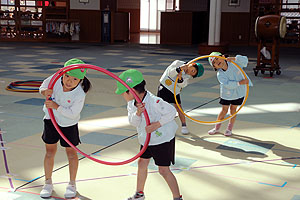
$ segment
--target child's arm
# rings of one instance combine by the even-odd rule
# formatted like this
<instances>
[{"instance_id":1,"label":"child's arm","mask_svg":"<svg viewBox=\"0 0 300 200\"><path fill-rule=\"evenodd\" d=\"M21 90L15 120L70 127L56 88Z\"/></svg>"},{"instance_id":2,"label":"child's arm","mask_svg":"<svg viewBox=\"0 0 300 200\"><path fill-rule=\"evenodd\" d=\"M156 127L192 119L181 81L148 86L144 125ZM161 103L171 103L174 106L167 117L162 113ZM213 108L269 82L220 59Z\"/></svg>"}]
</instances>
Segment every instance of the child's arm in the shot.
<instances>
[{"instance_id":1,"label":"child's arm","mask_svg":"<svg viewBox=\"0 0 300 200\"><path fill-rule=\"evenodd\" d=\"M236 63L242 68L246 68L248 64L248 57L246 56L237 55L236 58ZM247 80L245 79L239 82L240 85L245 84L249 84L249 86L253 86L253 84L247 74L246 73Z\"/></svg>"},{"instance_id":2,"label":"child's arm","mask_svg":"<svg viewBox=\"0 0 300 200\"><path fill-rule=\"evenodd\" d=\"M245 56L237 55L235 58L235 62L242 68L243 68L247 67L248 63L248 59L247 56Z\"/></svg>"},{"instance_id":3,"label":"child's arm","mask_svg":"<svg viewBox=\"0 0 300 200\"><path fill-rule=\"evenodd\" d=\"M181 71L180 67L184 65L184 62L182 61L176 60L167 68L169 68L168 75L168 76L173 77L177 76L180 72Z\"/></svg>"},{"instance_id":4,"label":"child's arm","mask_svg":"<svg viewBox=\"0 0 300 200\"><path fill-rule=\"evenodd\" d=\"M174 120L175 117L177 112L174 106L162 100L158 100L160 101L156 103L157 109L161 114L161 120L160 118L159 122L161 125L162 126L168 123L173 120Z\"/></svg>"},{"instance_id":5,"label":"child's arm","mask_svg":"<svg viewBox=\"0 0 300 200\"><path fill-rule=\"evenodd\" d=\"M177 83L179 87L183 88L187 86L188 84L188 79L185 79L185 81L182 77L182 72L186 70L188 67L188 65L186 64L184 65L183 65L179 67L176 69L178 73L178 79Z\"/></svg>"},{"instance_id":6,"label":"child's arm","mask_svg":"<svg viewBox=\"0 0 300 200\"><path fill-rule=\"evenodd\" d=\"M223 84L226 88L230 89L234 89L241 85L246 84L250 83L249 82L249 80L248 79L244 79L240 81L230 80L227 78L228 77L222 74L218 74L218 77L217 75L218 81L221 83L219 84Z\"/></svg>"},{"instance_id":7,"label":"child's arm","mask_svg":"<svg viewBox=\"0 0 300 200\"><path fill-rule=\"evenodd\" d=\"M128 102L128 107L127 105L128 113L128 117L129 123L133 126L138 127L140 124L142 120L141 115L142 110L141 112L141 110L144 105L144 104L137 103L137 108L134 108L136 107L129 105L133 102ZM139 107L140 107L140 110L136 109Z\"/></svg>"},{"instance_id":8,"label":"child's arm","mask_svg":"<svg viewBox=\"0 0 300 200\"><path fill-rule=\"evenodd\" d=\"M84 101L85 97L82 98L78 97L77 98L70 107L64 107L59 105L55 102L51 100L47 99L45 102L45 104L46 108L55 109L56 109L58 113L59 113L65 117L71 119L76 119L79 115L84 105Z\"/></svg>"},{"instance_id":9,"label":"child's arm","mask_svg":"<svg viewBox=\"0 0 300 200\"><path fill-rule=\"evenodd\" d=\"M146 132L148 133L152 132L156 130L160 127L168 123L174 119L176 115L176 110L174 106L160 99L156 101L156 102L154 105L155 111L160 113L161 115L161 119L160 117L159 121L151 123L149 126L146 126Z\"/></svg>"},{"instance_id":10,"label":"child's arm","mask_svg":"<svg viewBox=\"0 0 300 200\"><path fill-rule=\"evenodd\" d=\"M65 107L58 105L54 102L58 107L56 108L57 112L66 117L70 119L75 119L79 116L81 111L82 111L83 105L84 107L85 96L81 97L77 97L77 99L73 102L72 106L68 107Z\"/></svg>"},{"instance_id":11,"label":"child's arm","mask_svg":"<svg viewBox=\"0 0 300 200\"><path fill-rule=\"evenodd\" d=\"M184 81L182 77L181 79L178 79L178 86L182 88L186 87L188 84L188 78L185 78Z\"/></svg>"},{"instance_id":12,"label":"child's arm","mask_svg":"<svg viewBox=\"0 0 300 200\"><path fill-rule=\"evenodd\" d=\"M55 109L57 110L59 106L57 103L51 100L46 98L45 104L46 108Z\"/></svg>"},{"instance_id":13,"label":"child's arm","mask_svg":"<svg viewBox=\"0 0 300 200\"><path fill-rule=\"evenodd\" d=\"M150 125L146 126L146 128L145 129L147 133L151 133L161 127L161 125L159 121L157 122L151 123Z\"/></svg>"},{"instance_id":14,"label":"child's arm","mask_svg":"<svg viewBox=\"0 0 300 200\"><path fill-rule=\"evenodd\" d=\"M50 98L48 97L52 95L53 91L53 90L48 89L48 86L52 77L53 77L53 75L44 80L39 89L40 94L41 94L46 97L46 99Z\"/></svg>"},{"instance_id":15,"label":"child's arm","mask_svg":"<svg viewBox=\"0 0 300 200\"><path fill-rule=\"evenodd\" d=\"M230 62L232 61L236 61L236 57L229 57L225 59Z\"/></svg>"}]
</instances>

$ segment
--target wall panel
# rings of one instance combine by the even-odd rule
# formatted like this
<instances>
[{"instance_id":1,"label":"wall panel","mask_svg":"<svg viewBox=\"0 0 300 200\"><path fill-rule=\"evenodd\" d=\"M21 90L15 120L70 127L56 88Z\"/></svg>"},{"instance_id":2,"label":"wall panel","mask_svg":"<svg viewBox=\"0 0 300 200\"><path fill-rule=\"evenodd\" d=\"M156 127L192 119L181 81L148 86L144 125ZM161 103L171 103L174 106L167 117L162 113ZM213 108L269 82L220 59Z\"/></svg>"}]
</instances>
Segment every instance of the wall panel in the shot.
<instances>
[{"instance_id":1,"label":"wall panel","mask_svg":"<svg viewBox=\"0 0 300 200\"><path fill-rule=\"evenodd\" d=\"M140 0L118 0L117 3L117 9L140 9Z\"/></svg>"},{"instance_id":2,"label":"wall panel","mask_svg":"<svg viewBox=\"0 0 300 200\"><path fill-rule=\"evenodd\" d=\"M161 44L196 44L207 41L208 29L208 12L163 12L161 18Z\"/></svg>"},{"instance_id":3,"label":"wall panel","mask_svg":"<svg viewBox=\"0 0 300 200\"><path fill-rule=\"evenodd\" d=\"M250 20L250 13L243 12L243 13L232 12L232 13L227 12L223 12L221 18L221 41L224 42L228 42L232 44L237 44L248 45L249 40L250 24L249 26Z\"/></svg>"},{"instance_id":4,"label":"wall panel","mask_svg":"<svg viewBox=\"0 0 300 200\"><path fill-rule=\"evenodd\" d=\"M70 0L70 9L74 9L87 10L100 10L100 0L89 0L89 2L87 3L80 3L79 0Z\"/></svg>"},{"instance_id":5,"label":"wall panel","mask_svg":"<svg viewBox=\"0 0 300 200\"><path fill-rule=\"evenodd\" d=\"M118 9L119 12L128 12L130 15L130 33L139 33L140 31L140 9Z\"/></svg>"},{"instance_id":6,"label":"wall panel","mask_svg":"<svg viewBox=\"0 0 300 200\"><path fill-rule=\"evenodd\" d=\"M178 13L174 12L162 12L161 15L161 44L191 44L192 40L192 12L182 12Z\"/></svg>"},{"instance_id":7,"label":"wall panel","mask_svg":"<svg viewBox=\"0 0 300 200\"><path fill-rule=\"evenodd\" d=\"M114 11L118 10L117 9L117 0L100 0L100 9L103 10L107 8L108 6L109 10Z\"/></svg>"},{"instance_id":8,"label":"wall panel","mask_svg":"<svg viewBox=\"0 0 300 200\"><path fill-rule=\"evenodd\" d=\"M79 19L80 23L80 41L83 42L100 42L101 40L101 13L100 11L82 10L70 10L70 19Z\"/></svg>"},{"instance_id":9,"label":"wall panel","mask_svg":"<svg viewBox=\"0 0 300 200\"><path fill-rule=\"evenodd\" d=\"M180 11L207 11L208 9L209 4L209 0L182 0L178 3L180 3L179 6Z\"/></svg>"}]
</instances>

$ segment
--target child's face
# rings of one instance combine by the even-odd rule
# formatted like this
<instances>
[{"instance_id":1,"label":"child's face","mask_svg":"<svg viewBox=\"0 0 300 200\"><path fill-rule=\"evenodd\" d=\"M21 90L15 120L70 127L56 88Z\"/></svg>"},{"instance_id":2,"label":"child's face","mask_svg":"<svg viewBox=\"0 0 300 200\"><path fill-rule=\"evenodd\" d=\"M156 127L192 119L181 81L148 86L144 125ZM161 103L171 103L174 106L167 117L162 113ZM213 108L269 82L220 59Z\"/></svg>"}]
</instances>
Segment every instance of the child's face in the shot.
<instances>
[{"instance_id":1,"label":"child's face","mask_svg":"<svg viewBox=\"0 0 300 200\"><path fill-rule=\"evenodd\" d=\"M223 67L226 63L224 59L219 58L215 58L212 63L214 68L217 69L223 68ZM224 57L224 55L221 56Z\"/></svg>"},{"instance_id":2,"label":"child's face","mask_svg":"<svg viewBox=\"0 0 300 200\"><path fill-rule=\"evenodd\" d=\"M81 80L82 79L75 78L77 77L69 76L68 74L64 74L63 77L63 84L66 89L70 91L71 90L76 87L77 87L77 86Z\"/></svg>"},{"instance_id":3,"label":"child's face","mask_svg":"<svg viewBox=\"0 0 300 200\"><path fill-rule=\"evenodd\" d=\"M186 73L187 74L193 77L197 74L197 69L193 66L192 62L190 65L189 63Z\"/></svg>"},{"instance_id":4,"label":"child's face","mask_svg":"<svg viewBox=\"0 0 300 200\"><path fill-rule=\"evenodd\" d=\"M134 99L135 99L133 94L129 91L129 90L121 94L126 101L128 102Z\"/></svg>"}]
</instances>

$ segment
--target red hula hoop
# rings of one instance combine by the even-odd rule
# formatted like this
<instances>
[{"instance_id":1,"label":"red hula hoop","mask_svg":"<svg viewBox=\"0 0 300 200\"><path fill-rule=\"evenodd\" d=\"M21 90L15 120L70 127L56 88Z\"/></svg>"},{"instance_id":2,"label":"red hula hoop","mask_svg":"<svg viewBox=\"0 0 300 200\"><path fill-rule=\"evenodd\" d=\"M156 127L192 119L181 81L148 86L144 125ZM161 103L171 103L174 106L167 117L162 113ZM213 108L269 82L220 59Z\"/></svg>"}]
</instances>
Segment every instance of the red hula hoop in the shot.
<instances>
[{"instance_id":1,"label":"red hula hoop","mask_svg":"<svg viewBox=\"0 0 300 200\"><path fill-rule=\"evenodd\" d=\"M79 153L88 158L89 159L102 164L109 165L120 165L127 164L135 160L143 154L148 146L151 137L151 133L147 133L147 135L144 146L143 147L139 153L130 159L118 162L113 162L103 161L95 158L85 153L80 150L69 141L64 135L57 124L52 109L48 109L49 114L52 122L54 126L63 139L74 149ZM56 82L62 75L68 71L75 69L82 68L87 68L102 72L108 75L123 84L134 96L137 102L141 103L140 99L132 89L122 80L117 76L111 72L107 70L97 66L86 64L74 64L76 65L71 65L63 68L56 72L50 81L49 86L48 84L48 89L53 89L54 86ZM150 125L150 122L148 114L146 110L145 109L144 114L147 126L148 125Z\"/></svg>"}]
</instances>

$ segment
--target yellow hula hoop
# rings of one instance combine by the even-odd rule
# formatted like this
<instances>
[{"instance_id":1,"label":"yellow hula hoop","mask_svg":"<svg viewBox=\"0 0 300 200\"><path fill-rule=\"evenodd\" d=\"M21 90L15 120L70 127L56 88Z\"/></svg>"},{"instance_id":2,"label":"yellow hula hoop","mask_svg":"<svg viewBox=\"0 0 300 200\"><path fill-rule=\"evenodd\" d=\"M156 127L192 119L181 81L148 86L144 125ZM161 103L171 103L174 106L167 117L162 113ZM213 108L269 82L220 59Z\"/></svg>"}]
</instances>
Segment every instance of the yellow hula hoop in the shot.
<instances>
[{"instance_id":1,"label":"yellow hula hoop","mask_svg":"<svg viewBox=\"0 0 300 200\"><path fill-rule=\"evenodd\" d=\"M234 114L227 117L221 120L211 121L203 121L195 119L186 114L179 105L176 96L176 87L178 80L178 75L175 81L174 88L174 96L176 104L180 111L187 117L193 121L197 122L201 124L215 124L223 122L230 119L236 115L241 109L245 104L247 100L249 92L249 84L247 84L247 87L246 94L243 101L242 105L239 108ZM194 59L188 62L188 64L199 60L202 59L210 57L214 57L219 58L226 60L226 58L220 56L216 56L209 55L205 56L201 56ZM232 61L228 61L234 64L242 73L245 78L246 80L247 78L246 74L238 64Z\"/></svg>"}]
</instances>

